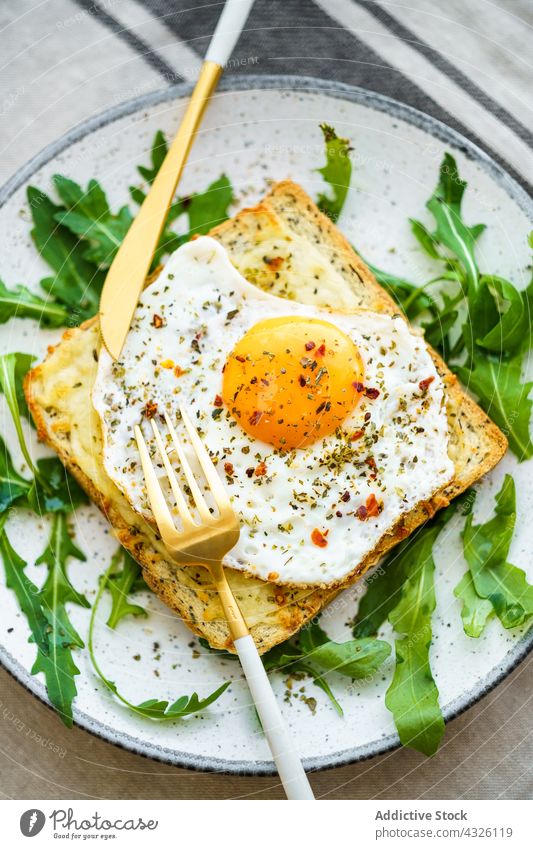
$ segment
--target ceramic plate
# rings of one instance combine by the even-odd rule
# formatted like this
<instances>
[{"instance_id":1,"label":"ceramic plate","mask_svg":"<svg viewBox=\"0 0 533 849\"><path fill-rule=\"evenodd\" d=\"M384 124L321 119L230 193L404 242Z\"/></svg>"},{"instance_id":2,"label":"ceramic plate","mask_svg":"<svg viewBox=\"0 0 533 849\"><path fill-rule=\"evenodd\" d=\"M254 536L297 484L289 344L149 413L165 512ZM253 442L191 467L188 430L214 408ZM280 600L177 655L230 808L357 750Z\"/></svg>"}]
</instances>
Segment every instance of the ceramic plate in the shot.
<instances>
[{"instance_id":1,"label":"ceramic plate","mask_svg":"<svg viewBox=\"0 0 533 849\"><path fill-rule=\"evenodd\" d=\"M409 230L408 216L425 218L424 204L434 188L443 151L451 149L469 186L465 203L466 220L489 225L479 247L480 266L526 286L528 216L532 213L522 189L472 144L438 122L391 100L359 89L304 78L242 77L225 80L207 115L180 186L182 194L202 189L223 172L230 176L240 205L253 203L267 190L270 181L291 177L315 197L323 183L315 169L323 164L323 143L318 124L325 121L354 142L354 182L339 226L365 257L384 268L420 282L431 277L431 263L422 255ZM231 678L231 688L205 714L172 724L157 724L137 718L114 701L93 676L85 652L77 652L79 694L75 704L75 721L84 728L132 750L182 766L245 773L269 773L274 770L237 664L205 652L182 623L151 594L139 600L150 610L147 620L124 620L114 633L105 628L105 605L97 633L97 652L101 666L134 703L151 697L172 698L195 690L204 694ZM127 103L83 124L30 162L3 190L0 223L3 241L1 277L11 285L21 281L35 288L48 271L32 246L25 190L29 182L50 191L52 175L59 172L85 184L92 176L102 181L114 208L128 201L128 186L139 182L136 165L146 163L154 132L161 127L170 137L175 132L189 87L180 86ZM493 620L478 641L464 636L453 588L465 570L457 525L452 524L437 554L437 600L431 661L447 720L470 705L512 670L533 644L523 630L505 631ZM391 658L371 681L350 686L348 680L332 674L331 683L344 707L345 717L339 718L322 692L305 680L305 694L317 701L315 714L295 689L286 702L283 676L272 676L274 685L308 769L333 766L378 754L399 744L384 698L394 663ZM513 473L519 495L517 527L510 560L533 575L530 526L525 519L533 511L533 477L531 463L518 464L510 453L481 486L475 510L477 520L488 517L505 472ZM12 592L1 586L0 660L26 687L46 702L43 682L29 674L36 653ZM116 545L97 509L88 505L75 516L77 541L87 555L87 564L72 563L69 570L75 585L93 600L99 574L107 567ZM20 554L31 564L42 551L49 531L48 520L13 510L6 529ZM33 322L15 319L1 328L1 351L25 351L41 358L59 331L37 331ZM356 588L342 594L325 612L321 622L334 639L348 639L347 623L356 610ZM14 457L20 463L12 428L2 407L3 428ZM87 634L88 613L76 607L71 615L81 634ZM29 567L28 573L38 584L43 581L43 567ZM36 457L47 451L34 443ZM390 639L388 627L381 634Z\"/></svg>"}]
</instances>

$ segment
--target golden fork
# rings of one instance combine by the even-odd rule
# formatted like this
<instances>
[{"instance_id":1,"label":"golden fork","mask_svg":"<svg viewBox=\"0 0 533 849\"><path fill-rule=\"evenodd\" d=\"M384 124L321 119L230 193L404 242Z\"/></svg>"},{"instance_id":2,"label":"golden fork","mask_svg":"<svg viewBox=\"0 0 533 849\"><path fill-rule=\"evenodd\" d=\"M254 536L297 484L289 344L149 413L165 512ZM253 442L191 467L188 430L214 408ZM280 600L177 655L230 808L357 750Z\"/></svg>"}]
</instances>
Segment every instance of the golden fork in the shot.
<instances>
[{"instance_id":1,"label":"golden fork","mask_svg":"<svg viewBox=\"0 0 533 849\"><path fill-rule=\"evenodd\" d=\"M172 491L182 527L177 527L160 484L151 456L140 427L134 426L150 504L162 539L172 559L181 565L202 565L209 570L219 595L233 641L277 768L288 799L301 800L314 799L307 777L286 726L255 644L225 576L223 558L234 547L240 536L240 526L222 482L207 450L184 408L179 408L193 450L202 469L218 513L211 512L198 484L179 437L167 413L164 416L172 446L178 458L192 495L200 521L196 522L190 510L170 460L159 428L154 418L150 419L158 451Z\"/></svg>"}]
</instances>

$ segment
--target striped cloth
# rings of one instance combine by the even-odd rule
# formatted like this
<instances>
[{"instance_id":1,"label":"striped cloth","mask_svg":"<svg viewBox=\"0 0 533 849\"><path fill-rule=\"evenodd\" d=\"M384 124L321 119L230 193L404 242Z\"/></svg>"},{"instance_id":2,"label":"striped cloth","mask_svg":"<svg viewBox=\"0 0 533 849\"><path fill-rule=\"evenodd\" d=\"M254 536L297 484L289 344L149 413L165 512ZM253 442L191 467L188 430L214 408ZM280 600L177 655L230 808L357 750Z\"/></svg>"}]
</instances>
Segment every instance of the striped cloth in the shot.
<instances>
[{"instance_id":1,"label":"striped cloth","mask_svg":"<svg viewBox=\"0 0 533 849\"><path fill-rule=\"evenodd\" d=\"M533 21L531 0L449 0L438 7L432 0L382 0L257 0L226 73L295 73L343 81L386 94L432 115L463 133L498 161L527 188L533 181L531 150L532 135L531 76L527 55ZM41 147L87 117L124 100L184 80L194 81L223 3L198 0L3 0L0 9L3 72L0 87L0 112L2 119L0 178L2 182Z\"/></svg>"}]
</instances>

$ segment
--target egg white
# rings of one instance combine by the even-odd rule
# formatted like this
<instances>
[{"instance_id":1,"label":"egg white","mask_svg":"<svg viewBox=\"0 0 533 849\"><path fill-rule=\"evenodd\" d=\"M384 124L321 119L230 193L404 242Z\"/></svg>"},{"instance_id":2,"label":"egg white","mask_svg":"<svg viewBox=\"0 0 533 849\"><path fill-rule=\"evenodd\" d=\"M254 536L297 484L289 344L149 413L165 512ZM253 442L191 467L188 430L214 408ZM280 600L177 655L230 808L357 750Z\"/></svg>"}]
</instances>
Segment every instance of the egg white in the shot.
<instances>
[{"instance_id":1,"label":"egg white","mask_svg":"<svg viewBox=\"0 0 533 849\"><path fill-rule=\"evenodd\" d=\"M179 403L186 407L216 461L242 525L240 540L225 561L229 566L281 584L332 585L344 581L400 517L452 479L455 470L448 454L448 432L444 387L422 337L411 331L404 318L365 311L343 315L271 296L247 282L231 264L223 248L210 237L201 237L181 247L170 257L159 278L143 291L120 360L114 363L104 350L101 355L92 398L103 427L105 469L136 511L152 519L132 430L139 422L151 447L154 435L142 411L149 401L177 421ZM365 385L380 389L378 399L363 398L341 428L348 433L364 428L365 437L353 442L334 435L285 455L244 432L226 410L215 414L214 399L221 391L223 365L236 343L258 320L289 315L323 318L354 339L365 364ZM379 516L362 521L353 514L372 493L384 504ZM327 546L319 547L310 540L314 528L327 532ZM160 363L170 359L187 372L179 377ZM267 475L248 474L262 462L266 463ZM433 378L427 392L421 392L419 382ZM224 464L232 463L233 474L225 476Z\"/></svg>"}]
</instances>

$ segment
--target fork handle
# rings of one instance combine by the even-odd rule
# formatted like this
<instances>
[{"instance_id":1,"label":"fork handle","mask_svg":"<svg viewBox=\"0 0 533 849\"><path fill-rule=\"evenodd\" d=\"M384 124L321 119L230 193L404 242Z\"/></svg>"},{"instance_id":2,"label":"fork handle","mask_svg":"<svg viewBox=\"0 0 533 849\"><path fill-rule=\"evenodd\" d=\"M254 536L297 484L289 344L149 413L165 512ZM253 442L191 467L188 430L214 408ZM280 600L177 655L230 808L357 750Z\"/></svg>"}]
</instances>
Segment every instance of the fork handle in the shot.
<instances>
[{"instance_id":1,"label":"fork handle","mask_svg":"<svg viewBox=\"0 0 533 849\"><path fill-rule=\"evenodd\" d=\"M234 639L234 645L236 649L265 734L288 800L313 800L314 796L299 756L284 721L276 699L253 638L249 635Z\"/></svg>"}]
</instances>

